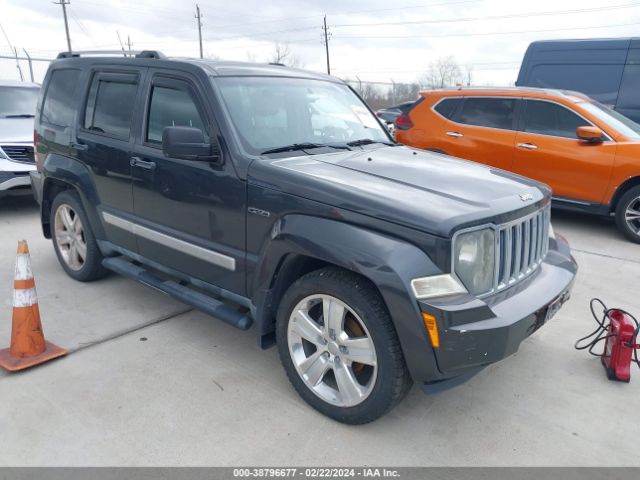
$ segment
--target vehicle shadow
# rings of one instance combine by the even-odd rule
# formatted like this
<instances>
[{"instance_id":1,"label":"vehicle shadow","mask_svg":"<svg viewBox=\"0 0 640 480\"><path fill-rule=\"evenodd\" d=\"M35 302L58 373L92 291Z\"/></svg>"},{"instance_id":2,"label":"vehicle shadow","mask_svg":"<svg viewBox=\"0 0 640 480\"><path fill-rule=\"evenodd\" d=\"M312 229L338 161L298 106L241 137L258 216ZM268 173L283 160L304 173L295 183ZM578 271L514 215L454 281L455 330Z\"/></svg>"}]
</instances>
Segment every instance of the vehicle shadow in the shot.
<instances>
[{"instance_id":1,"label":"vehicle shadow","mask_svg":"<svg viewBox=\"0 0 640 480\"><path fill-rule=\"evenodd\" d=\"M0 218L6 213L16 214L17 213L25 213L38 212L39 209L39 205L31 195L22 195L18 196L8 196L0 199Z\"/></svg>"}]
</instances>

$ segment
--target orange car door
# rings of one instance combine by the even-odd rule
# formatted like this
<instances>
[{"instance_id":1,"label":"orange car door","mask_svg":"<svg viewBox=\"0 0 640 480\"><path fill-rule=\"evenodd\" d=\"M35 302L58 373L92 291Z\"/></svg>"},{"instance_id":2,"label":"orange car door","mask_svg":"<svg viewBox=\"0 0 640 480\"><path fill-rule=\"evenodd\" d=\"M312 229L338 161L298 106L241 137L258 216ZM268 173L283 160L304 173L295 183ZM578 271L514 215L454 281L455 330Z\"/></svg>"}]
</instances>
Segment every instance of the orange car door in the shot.
<instances>
[{"instance_id":1,"label":"orange car door","mask_svg":"<svg viewBox=\"0 0 640 480\"><path fill-rule=\"evenodd\" d=\"M603 203L615 157L616 146L615 142L606 137L602 143L589 143L579 140L576 136L576 127L592 125L589 121L566 107L554 102L539 100L525 100L523 107L517 135L513 167L514 172L545 183L552 188L554 197L566 200L593 203Z\"/></svg>"},{"instance_id":2,"label":"orange car door","mask_svg":"<svg viewBox=\"0 0 640 480\"><path fill-rule=\"evenodd\" d=\"M448 154L507 170L511 169L516 132L514 122L516 107L519 99L514 97L465 97L463 105L454 117L452 122L447 122L446 129L440 133L446 146L445 150Z\"/></svg>"}]
</instances>

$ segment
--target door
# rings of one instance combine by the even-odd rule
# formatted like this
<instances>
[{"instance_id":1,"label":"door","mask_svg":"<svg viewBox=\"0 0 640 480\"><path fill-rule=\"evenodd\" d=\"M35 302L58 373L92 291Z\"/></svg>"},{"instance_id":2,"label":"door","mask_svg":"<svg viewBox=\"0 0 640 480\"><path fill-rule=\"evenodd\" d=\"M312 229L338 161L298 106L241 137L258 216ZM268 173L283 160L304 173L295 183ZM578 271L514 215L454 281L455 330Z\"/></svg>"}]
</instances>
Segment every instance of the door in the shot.
<instances>
[{"instance_id":1,"label":"door","mask_svg":"<svg viewBox=\"0 0 640 480\"><path fill-rule=\"evenodd\" d=\"M133 189L136 233L139 253L150 260L235 293L244 294L246 185L237 176L229 159L220 163L198 160L186 160L166 157L162 150L162 133L166 126L187 126L202 129L206 142L217 142L217 128L210 103L204 101L210 88L197 82L195 78L151 70L149 84L145 90L146 104L143 122L130 159L133 170Z\"/></svg>"},{"instance_id":2,"label":"door","mask_svg":"<svg viewBox=\"0 0 640 480\"><path fill-rule=\"evenodd\" d=\"M554 102L539 100L525 100L519 129L522 130L517 133L513 172L538 180L551 186L555 198L592 203L603 203L614 160L616 147L616 143L607 138L601 143L589 143L579 140L575 134L578 126L592 126L591 122L566 107Z\"/></svg>"},{"instance_id":3,"label":"door","mask_svg":"<svg viewBox=\"0 0 640 480\"><path fill-rule=\"evenodd\" d=\"M507 170L511 168L515 138L515 114L519 99L511 97L465 97L462 107L454 116L446 131L441 134L446 144L445 150L448 154Z\"/></svg>"},{"instance_id":4,"label":"door","mask_svg":"<svg viewBox=\"0 0 640 480\"><path fill-rule=\"evenodd\" d=\"M141 79L145 69L116 70L92 71L85 106L77 133L75 147L78 151L79 158L90 168L98 195L96 201L100 206L108 239L117 245L132 251L136 251L136 242L132 232L113 221L114 216L120 218L133 216L132 179L129 160L131 146L132 116L139 98Z\"/></svg>"}]
</instances>

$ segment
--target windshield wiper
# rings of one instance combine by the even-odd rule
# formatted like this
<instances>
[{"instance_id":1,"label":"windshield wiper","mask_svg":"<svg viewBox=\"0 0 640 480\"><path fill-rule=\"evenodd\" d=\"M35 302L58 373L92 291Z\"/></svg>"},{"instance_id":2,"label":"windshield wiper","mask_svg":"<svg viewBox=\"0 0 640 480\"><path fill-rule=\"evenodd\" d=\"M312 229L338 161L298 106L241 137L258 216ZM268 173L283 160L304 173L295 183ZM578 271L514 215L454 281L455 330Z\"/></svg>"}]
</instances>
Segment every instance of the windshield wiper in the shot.
<instances>
[{"instance_id":1,"label":"windshield wiper","mask_svg":"<svg viewBox=\"0 0 640 480\"><path fill-rule=\"evenodd\" d=\"M3 117L5 118L33 118L36 116L33 114L14 114L12 115L7 115Z\"/></svg>"},{"instance_id":2,"label":"windshield wiper","mask_svg":"<svg viewBox=\"0 0 640 480\"><path fill-rule=\"evenodd\" d=\"M316 143L304 142L306 143L296 143L289 145L266 150L261 153L262 155L276 153L295 151L301 151L318 148L322 148L324 147L338 149L350 150L349 146L345 145L328 144Z\"/></svg>"},{"instance_id":3,"label":"windshield wiper","mask_svg":"<svg viewBox=\"0 0 640 480\"><path fill-rule=\"evenodd\" d=\"M388 145L389 146L393 146L397 144L389 142L382 141L378 141L370 139L358 139L360 140L355 140L347 143L346 145L355 147L356 146L360 146L379 143L380 144Z\"/></svg>"}]
</instances>

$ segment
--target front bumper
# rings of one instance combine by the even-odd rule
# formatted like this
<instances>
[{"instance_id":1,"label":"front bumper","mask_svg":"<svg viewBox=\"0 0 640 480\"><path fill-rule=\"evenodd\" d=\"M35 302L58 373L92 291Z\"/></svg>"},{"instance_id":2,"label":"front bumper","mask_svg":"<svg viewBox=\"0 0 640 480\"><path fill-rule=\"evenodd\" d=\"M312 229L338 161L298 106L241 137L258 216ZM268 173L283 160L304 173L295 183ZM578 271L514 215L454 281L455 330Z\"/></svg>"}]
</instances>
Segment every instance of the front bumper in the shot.
<instances>
[{"instance_id":1,"label":"front bumper","mask_svg":"<svg viewBox=\"0 0 640 480\"><path fill-rule=\"evenodd\" d=\"M434 350L437 366L442 375L440 379L422 379L425 391L442 389L441 381L453 385L460 383L460 376L465 380L489 364L499 361L516 352L522 342L551 318L569 297L577 267L565 240L559 237L552 244L546 259L530 277L515 286L487 298L479 299L468 294L419 302L421 310L437 317L441 346Z\"/></svg>"},{"instance_id":2,"label":"front bumper","mask_svg":"<svg viewBox=\"0 0 640 480\"><path fill-rule=\"evenodd\" d=\"M30 180L29 173L36 169L35 165L28 163L9 160L4 158L0 158L0 194L13 193L18 193L23 192L28 193L28 188L30 185Z\"/></svg>"}]
</instances>

